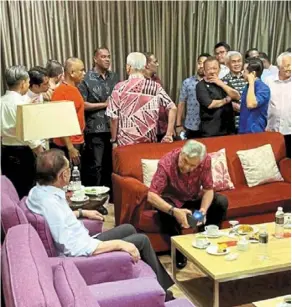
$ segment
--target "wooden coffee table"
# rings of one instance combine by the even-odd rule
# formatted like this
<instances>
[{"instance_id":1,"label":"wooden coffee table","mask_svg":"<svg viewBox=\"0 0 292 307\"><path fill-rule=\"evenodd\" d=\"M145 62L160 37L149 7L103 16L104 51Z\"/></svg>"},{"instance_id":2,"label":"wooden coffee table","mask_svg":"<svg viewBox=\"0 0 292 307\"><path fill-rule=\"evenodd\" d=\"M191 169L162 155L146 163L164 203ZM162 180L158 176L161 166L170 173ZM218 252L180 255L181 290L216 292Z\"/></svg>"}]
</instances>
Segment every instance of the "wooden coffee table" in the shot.
<instances>
[{"instance_id":1,"label":"wooden coffee table","mask_svg":"<svg viewBox=\"0 0 292 307\"><path fill-rule=\"evenodd\" d=\"M177 272L176 265L176 249L180 251L184 255L214 282L213 295L213 307L219 307L219 284L224 282L273 273L291 270L291 238L276 239L273 235L275 227L274 223L266 223L269 234L268 252L269 258L265 260L260 260L258 256L258 244L250 244L248 251L241 252L237 250L236 246L230 247L231 253L235 252L239 254L238 259L233 261L226 261L224 256L219 256L209 255L206 251L192 247L192 243L195 238L194 234L188 235L176 236L171 238L172 246L171 250L172 258L172 263L173 277L176 283L190 300L199 306L205 306L209 305L201 301L181 282L176 277ZM209 239L213 245L214 243L234 240L226 236L215 239ZM286 232L291 230L284 229ZM230 231L225 229L224 231Z\"/></svg>"}]
</instances>

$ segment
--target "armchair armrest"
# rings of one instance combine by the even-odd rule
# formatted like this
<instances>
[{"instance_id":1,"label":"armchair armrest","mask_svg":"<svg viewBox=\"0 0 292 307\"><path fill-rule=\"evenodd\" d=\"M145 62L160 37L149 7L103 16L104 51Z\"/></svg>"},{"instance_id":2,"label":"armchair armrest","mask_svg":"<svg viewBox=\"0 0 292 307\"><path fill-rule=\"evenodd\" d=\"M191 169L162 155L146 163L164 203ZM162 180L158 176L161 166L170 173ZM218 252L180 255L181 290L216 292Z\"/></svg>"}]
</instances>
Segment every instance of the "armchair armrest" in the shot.
<instances>
[{"instance_id":1,"label":"armchair armrest","mask_svg":"<svg viewBox=\"0 0 292 307\"><path fill-rule=\"evenodd\" d=\"M92 220L85 218L83 219L81 219L84 225L89 231L89 235L92 236L94 235L102 232L103 222L98 220Z\"/></svg>"},{"instance_id":2,"label":"armchair armrest","mask_svg":"<svg viewBox=\"0 0 292 307\"><path fill-rule=\"evenodd\" d=\"M120 281L112 283L106 283L95 285L90 286L89 288L91 292L101 306L105 307L120 306L118 307L139 306L147 306L164 307L165 294L162 288L154 278L139 278L139 281L135 280L128 280Z\"/></svg>"},{"instance_id":3,"label":"armchair armrest","mask_svg":"<svg viewBox=\"0 0 292 307\"><path fill-rule=\"evenodd\" d=\"M279 166L281 174L285 181L291 183L291 159L287 158L285 158L280 161Z\"/></svg>"},{"instance_id":4,"label":"armchair armrest","mask_svg":"<svg viewBox=\"0 0 292 307\"><path fill-rule=\"evenodd\" d=\"M134 224L133 217L134 214L137 209L142 211L145 206L146 206L147 202L148 187L138 180L134 178L130 177L123 177L114 173L112 176L113 186L113 190L115 209L115 217L117 225L125 223L129 223Z\"/></svg>"},{"instance_id":5,"label":"armchair armrest","mask_svg":"<svg viewBox=\"0 0 292 307\"><path fill-rule=\"evenodd\" d=\"M109 282L121 280L134 278L134 264L131 257L128 253L124 252L111 252L109 253L104 253L99 255L88 257L66 257L64 261L73 261L82 276L87 284L88 285L96 284L105 282Z\"/></svg>"}]
</instances>

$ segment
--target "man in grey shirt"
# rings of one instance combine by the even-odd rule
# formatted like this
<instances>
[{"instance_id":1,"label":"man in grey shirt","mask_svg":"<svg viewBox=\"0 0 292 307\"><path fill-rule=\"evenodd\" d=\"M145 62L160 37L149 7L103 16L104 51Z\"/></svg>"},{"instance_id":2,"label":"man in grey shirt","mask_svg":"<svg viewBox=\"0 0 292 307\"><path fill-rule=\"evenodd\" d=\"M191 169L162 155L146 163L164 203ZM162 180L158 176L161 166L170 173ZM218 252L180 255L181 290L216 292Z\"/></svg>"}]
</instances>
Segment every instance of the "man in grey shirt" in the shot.
<instances>
[{"instance_id":1,"label":"man in grey shirt","mask_svg":"<svg viewBox=\"0 0 292 307\"><path fill-rule=\"evenodd\" d=\"M166 290L173 285L173 282L159 261L155 253L147 236L143 234L137 234L135 228L131 225L125 224L91 237L82 223L78 218L83 217L100 220L104 218L99 212L92 210L85 210L71 211L66 199L66 195L62 188L68 184L70 179L70 167L69 162L62 151L57 149L52 149L39 155L36 162L37 184L30 192L27 201L28 208L35 213L43 216L48 224L55 244L60 254L62 255L75 257L80 256L92 256L113 251L124 251L130 254L135 262L142 258L154 271L161 286ZM167 300L172 296L167 292Z\"/></svg>"}]
</instances>

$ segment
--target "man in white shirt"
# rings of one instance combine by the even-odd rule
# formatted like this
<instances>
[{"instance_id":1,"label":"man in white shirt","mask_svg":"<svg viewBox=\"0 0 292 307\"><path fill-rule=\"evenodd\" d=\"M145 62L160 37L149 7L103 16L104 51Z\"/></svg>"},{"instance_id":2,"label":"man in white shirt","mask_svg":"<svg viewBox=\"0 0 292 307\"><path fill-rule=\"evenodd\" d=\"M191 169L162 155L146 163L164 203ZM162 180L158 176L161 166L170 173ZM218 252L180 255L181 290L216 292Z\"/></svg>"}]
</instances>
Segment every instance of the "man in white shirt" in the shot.
<instances>
[{"instance_id":1,"label":"man in white shirt","mask_svg":"<svg viewBox=\"0 0 292 307\"><path fill-rule=\"evenodd\" d=\"M259 53L259 57L262 61L264 66L264 69L261 78L264 83L268 77L273 76L277 76L279 72L278 67L274 65L272 65L269 58L267 54L263 52L261 52Z\"/></svg>"},{"instance_id":2,"label":"man in white shirt","mask_svg":"<svg viewBox=\"0 0 292 307\"><path fill-rule=\"evenodd\" d=\"M277 59L277 64L279 69L279 73L275 76L271 76L266 79L266 84L270 87L271 95L268 111L268 121L266 131L276 131L281 133L284 135L286 144L287 156L291 158L291 52L283 52Z\"/></svg>"},{"instance_id":3,"label":"man in white shirt","mask_svg":"<svg viewBox=\"0 0 292 307\"><path fill-rule=\"evenodd\" d=\"M29 89L25 96L25 102L30 103L43 103L44 101L43 94L47 92L49 88L49 78L47 72L45 68L39 66L35 66L28 71L30 82Z\"/></svg>"},{"instance_id":4,"label":"man in white shirt","mask_svg":"<svg viewBox=\"0 0 292 307\"><path fill-rule=\"evenodd\" d=\"M16 121L17 105L25 104L23 97L27 92L29 85L29 76L25 66L12 66L5 71L5 79L9 90L6 91L5 95L1 97L1 122L2 150L2 162L1 160L2 173L8 177L13 183L20 197L26 196L33 185L35 174L34 166L35 162L35 154L38 154L43 151L43 148L40 141L31 141L23 142L17 139L16 134Z\"/></svg>"},{"instance_id":5,"label":"man in white shirt","mask_svg":"<svg viewBox=\"0 0 292 307\"><path fill-rule=\"evenodd\" d=\"M80 210L72 211L68 205L63 187L69 184L70 178L70 164L63 151L56 149L52 149L42 153L37 157L36 164L36 171L37 185L30 192L27 201L28 208L35 213L43 216L48 225L57 248L61 255L74 257L81 256L92 256L113 251L124 251L130 254L135 262L142 258L154 271L161 286L166 290L173 285L173 282L159 261L155 253L147 236L143 234L137 234L135 229L132 225L124 224L94 236L90 237L87 230L78 218L83 217L100 220L104 217L98 212L94 210ZM168 292L168 298L172 295Z\"/></svg>"},{"instance_id":6,"label":"man in white shirt","mask_svg":"<svg viewBox=\"0 0 292 307\"><path fill-rule=\"evenodd\" d=\"M228 67L225 64L225 59L227 54L230 50L231 49L229 45L225 42L220 42L216 44L214 48L214 53L217 60L219 61L220 65L219 79L221 79L225 77L230 71Z\"/></svg>"}]
</instances>

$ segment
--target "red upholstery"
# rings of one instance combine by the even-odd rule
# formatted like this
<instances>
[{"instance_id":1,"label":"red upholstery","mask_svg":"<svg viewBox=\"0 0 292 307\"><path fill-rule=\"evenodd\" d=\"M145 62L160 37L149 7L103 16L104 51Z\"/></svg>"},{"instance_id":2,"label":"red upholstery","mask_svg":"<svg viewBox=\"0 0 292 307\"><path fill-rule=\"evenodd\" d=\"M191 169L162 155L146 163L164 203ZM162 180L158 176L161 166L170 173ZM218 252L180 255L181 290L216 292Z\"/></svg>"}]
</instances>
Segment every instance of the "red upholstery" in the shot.
<instances>
[{"instance_id":1,"label":"red upholstery","mask_svg":"<svg viewBox=\"0 0 292 307\"><path fill-rule=\"evenodd\" d=\"M271 212L275 213L277 205L282 205L286 211L290 211L291 187L290 182L291 160L286 158L286 152L284 138L280 133L270 132L262 133L209 138L200 139L200 141L206 145L208 152L214 152L226 147L227 162L230 175L235 186L234 190L221 192L228 197L229 202L228 219L238 219L252 222L269 220ZM140 144L115 148L113 152L113 173L112 177L116 224L127 223L131 223L138 229L146 233L149 237L156 251L163 251L169 249L165 235L160 234L160 227L156 212L147 202L147 196L148 188L143 184L141 159L158 159L168 152L183 145L186 141L181 141L168 144ZM247 186L245 178L241 164L236 152L240 150L244 150L258 147L266 144L271 144L275 157L283 177L285 181L272 183L251 188Z\"/></svg>"}]
</instances>

